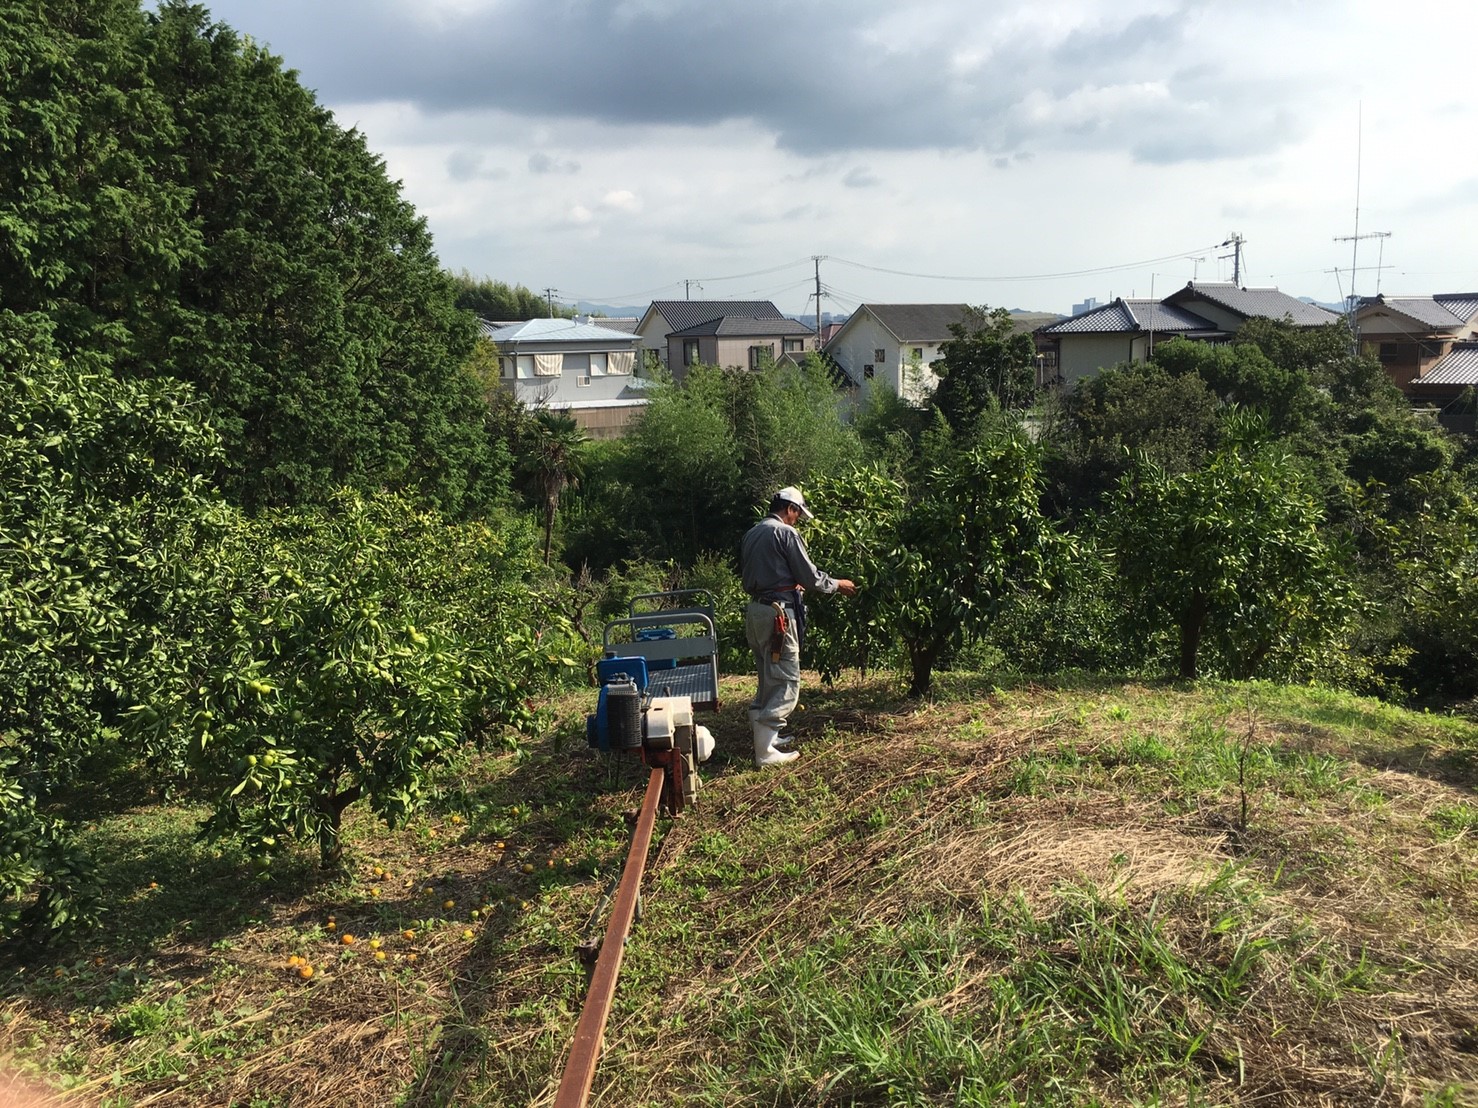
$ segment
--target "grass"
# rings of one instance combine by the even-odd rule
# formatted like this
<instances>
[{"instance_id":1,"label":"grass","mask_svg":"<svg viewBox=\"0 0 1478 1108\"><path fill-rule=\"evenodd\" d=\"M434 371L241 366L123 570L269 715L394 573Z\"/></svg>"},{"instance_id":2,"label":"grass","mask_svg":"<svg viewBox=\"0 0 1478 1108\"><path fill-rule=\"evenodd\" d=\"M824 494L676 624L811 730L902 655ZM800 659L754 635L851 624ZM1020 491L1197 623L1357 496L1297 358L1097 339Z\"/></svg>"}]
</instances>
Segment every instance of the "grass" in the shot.
<instances>
[{"instance_id":1,"label":"grass","mask_svg":"<svg viewBox=\"0 0 1478 1108\"><path fill-rule=\"evenodd\" d=\"M1478 918L1474 902L1478 727L1336 693L1260 685L1136 685L1089 677L1044 687L952 673L927 703L906 701L883 679L809 690L795 722L805 757L779 772L750 770L742 711L731 707L710 723L720 742L695 809L658 827L641 917L629 943L592 1102L607 1105L1063 1105L1464 1104L1478 1101ZM104 930L43 959L0 961L0 1055L66 1104L551 1104L585 988L574 946L604 926L601 903L619 872L645 771L585 750L579 727L592 698L582 692L562 702L555 732L525 752L472 755L446 773L427 816L393 833L356 813L348 826L346 871L324 876L305 851L258 872L242 854L195 841L199 812L144 793L95 810L88 834L103 864L111 907ZM749 688L726 680L725 701L741 706Z\"/></svg>"}]
</instances>

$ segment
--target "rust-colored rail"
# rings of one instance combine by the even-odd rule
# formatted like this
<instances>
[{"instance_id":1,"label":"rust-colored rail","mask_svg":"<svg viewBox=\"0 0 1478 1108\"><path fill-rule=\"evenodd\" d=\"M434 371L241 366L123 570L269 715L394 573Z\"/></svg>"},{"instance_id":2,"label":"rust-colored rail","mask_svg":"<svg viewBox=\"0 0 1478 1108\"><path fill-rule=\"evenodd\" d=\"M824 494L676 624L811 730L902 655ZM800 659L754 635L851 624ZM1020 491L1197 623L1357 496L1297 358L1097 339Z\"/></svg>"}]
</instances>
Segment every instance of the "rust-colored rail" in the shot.
<instances>
[{"instance_id":1,"label":"rust-colored rail","mask_svg":"<svg viewBox=\"0 0 1478 1108\"><path fill-rule=\"evenodd\" d=\"M658 804L662 797L666 772L661 766L652 768L645 796L637 820L622 877L613 903L612 912L595 966L570 1053L554 1102L554 1108L583 1108L590 1092L623 956L625 940L635 914L647 856L653 834Z\"/></svg>"}]
</instances>

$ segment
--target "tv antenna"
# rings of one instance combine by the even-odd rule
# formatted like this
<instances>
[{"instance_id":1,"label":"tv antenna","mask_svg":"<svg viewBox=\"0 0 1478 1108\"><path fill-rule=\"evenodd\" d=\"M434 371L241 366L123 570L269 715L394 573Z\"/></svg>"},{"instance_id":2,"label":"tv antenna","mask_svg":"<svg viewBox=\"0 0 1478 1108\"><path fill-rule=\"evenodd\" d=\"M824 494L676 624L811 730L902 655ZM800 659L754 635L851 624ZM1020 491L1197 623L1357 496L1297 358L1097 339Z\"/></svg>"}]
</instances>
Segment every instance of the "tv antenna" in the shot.
<instances>
[{"instance_id":1,"label":"tv antenna","mask_svg":"<svg viewBox=\"0 0 1478 1108\"><path fill-rule=\"evenodd\" d=\"M1232 253L1218 256L1219 259L1232 258L1234 262L1233 282L1239 289L1241 285L1242 257L1242 248L1247 240L1239 233L1233 232L1230 237L1220 244L1218 248L1232 246Z\"/></svg>"}]
</instances>

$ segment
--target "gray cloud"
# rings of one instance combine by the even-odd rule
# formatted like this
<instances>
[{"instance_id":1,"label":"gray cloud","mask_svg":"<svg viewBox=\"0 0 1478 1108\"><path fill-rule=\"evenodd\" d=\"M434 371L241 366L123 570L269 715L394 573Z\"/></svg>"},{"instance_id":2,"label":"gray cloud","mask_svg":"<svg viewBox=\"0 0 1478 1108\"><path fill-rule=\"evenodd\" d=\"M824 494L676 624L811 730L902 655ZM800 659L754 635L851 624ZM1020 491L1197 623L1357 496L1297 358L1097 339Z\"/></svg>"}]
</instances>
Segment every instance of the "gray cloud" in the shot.
<instances>
[{"instance_id":1,"label":"gray cloud","mask_svg":"<svg viewBox=\"0 0 1478 1108\"><path fill-rule=\"evenodd\" d=\"M730 120L751 120L789 151L818 157L849 150L980 150L1007 158L1026 148L1121 149L1150 164L1220 158L1289 141L1298 130L1256 80L1214 60L1220 44L1198 45L1194 34L1213 6L1194 0L1151 14L1122 13L1117 7L1051 41L1046 20L1005 19L1010 10L982 9L963 0L924 0L901 22L895 0L753 0L744 6L705 0L505 0L469 14L436 16L406 0L361 0L347 19L337 4L299 0L223 0L215 10L242 31L270 25L277 37L270 42L328 102L406 101L433 115L494 109L536 119L593 121L603 125L709 125ZM536 153L528 163L533 172L574 172L575 165ZM1199 69L1198 48L1212 59ZM848 175L855 188L871 182Z\"/></svg>"},{"instance_id":2,"label":"gray cloud","mask_svg":"<svg viewBox=\"0 0 1478 1108\"><path fill-rule=\"evenodd\" d=\"M875 187L881 183L879 178L868 168L860 166L853 169L843 177L842 182L847 188L868 188Z\"/></svg>"},{"instance_id":3,"label":"gray cloud","mask_svg":"<svg viewBox=\"0 0 1478 1108\"><path fill-rule=\"evenodd\" d=\"M509 175L505 168L487 165L485 157L478 151L466 149L459 149L447 157L447 175L454 180L464 182L478 180L493 180L504 179Z\"/></svg>"},{"instance_id":4,"label":"gray cloud","mask_svg":"<svg viewBox=\"0 0 1478 1108\"><path fill-rule=\"evenodd\" d=\"M535 152L529 156L527 165L531 173L543 175L547 174L570 175L579 173L580 167L579 163L572 160L561 160L543 152Z\"/></svg>"}]
</instances>

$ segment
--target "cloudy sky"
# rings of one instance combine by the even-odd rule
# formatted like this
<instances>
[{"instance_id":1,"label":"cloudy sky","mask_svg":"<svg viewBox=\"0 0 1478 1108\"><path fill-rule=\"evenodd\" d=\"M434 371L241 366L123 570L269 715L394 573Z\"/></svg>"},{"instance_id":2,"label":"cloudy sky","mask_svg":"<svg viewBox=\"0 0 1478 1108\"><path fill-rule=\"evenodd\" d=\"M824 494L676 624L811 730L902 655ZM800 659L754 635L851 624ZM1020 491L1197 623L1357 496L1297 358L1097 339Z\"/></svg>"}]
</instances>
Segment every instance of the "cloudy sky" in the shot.
<instances>
[{"instance_id":1,"label":"cloudy sky","mask_svg":"<svg viewBox=\"0 0 1478 1108\"><path fill-rule=\"evenodd\" d=\"M576 300L644 306L652 298L765 298L794 313L814 312L814 256L821 256L822 310L847 312L861 302L956 302L1060 312L1089 297L1165 295L1190 279L1231 280L1230 235L1244 237L1242 282L1333 302L1348 292L1423 293L1478 290L1478 100L1468 73L1478 8L1469 0L711 0L205 0L215 17L267 44L345 125L359 128L430 224L443 264Z\"/></svg>"}]
</instances>

